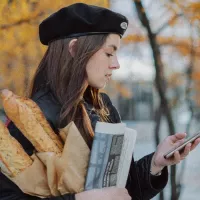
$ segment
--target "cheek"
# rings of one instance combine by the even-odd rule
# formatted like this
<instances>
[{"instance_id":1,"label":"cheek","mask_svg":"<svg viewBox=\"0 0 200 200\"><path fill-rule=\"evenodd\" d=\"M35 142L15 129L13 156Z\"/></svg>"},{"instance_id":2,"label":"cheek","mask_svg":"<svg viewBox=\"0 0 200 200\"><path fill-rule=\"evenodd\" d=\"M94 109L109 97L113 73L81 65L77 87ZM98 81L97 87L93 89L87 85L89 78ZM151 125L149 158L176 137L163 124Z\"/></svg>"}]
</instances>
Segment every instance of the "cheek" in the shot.
<instances>
[{"instance_id":1,"label":"cheek","mask_svg":"<svg viewBox=\"0 0 200 200\"><path fill-rule=\"evenodd\" d=\"M97 78L96 79L100 78L104 76L108 68L108 61L102 54L97 56L96 56L91 59L88 63L86 68L87 74L89 79L93 77Z\"/></svg>"},{"instance_id":2,"label":"cheek","mask_svg":"<svg viewBox=\"0 0 200 200\"><path fill-rule=\"evenodd\" d=\"M102 66L96 65L94 67L94 65L90 67L87 72L88 77L88 81L96 82L101 81L105 73L104 72L102 68L100 67Z\"/></svg>"},{"instance_id":3,"label":"cheek","mask_svg":"<svg viewBox=\"0 0 200 200\"><path fill-rule=\"evenodd\" d=\"M101 66L97 65L93 66L92 65L90 69L88 66L88 71L87 73L88 77L87 81L88 79L88 84L93 87L96 88L100 89L100 88L104 87L106 81L105 72Z\"/></svg>"}]
</instances>

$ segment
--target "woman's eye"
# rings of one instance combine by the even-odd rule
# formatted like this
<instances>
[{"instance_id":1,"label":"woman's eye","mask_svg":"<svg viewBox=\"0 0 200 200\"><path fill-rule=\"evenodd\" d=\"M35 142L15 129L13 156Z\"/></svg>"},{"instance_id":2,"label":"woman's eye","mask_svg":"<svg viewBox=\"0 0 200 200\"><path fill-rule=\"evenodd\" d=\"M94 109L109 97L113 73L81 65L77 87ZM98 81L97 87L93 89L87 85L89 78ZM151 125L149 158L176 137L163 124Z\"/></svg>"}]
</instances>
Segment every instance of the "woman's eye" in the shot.
<instances>
[{"instance_id":1,"label":"woman's eye","mask_svg":"<svg viewBox=\"0 0 200 200\"><path fill-rule=\"evenodd\" d=\"M114 56L111 54L107 53L105 54L109 57Z\"/></svg>"}]
</instances>

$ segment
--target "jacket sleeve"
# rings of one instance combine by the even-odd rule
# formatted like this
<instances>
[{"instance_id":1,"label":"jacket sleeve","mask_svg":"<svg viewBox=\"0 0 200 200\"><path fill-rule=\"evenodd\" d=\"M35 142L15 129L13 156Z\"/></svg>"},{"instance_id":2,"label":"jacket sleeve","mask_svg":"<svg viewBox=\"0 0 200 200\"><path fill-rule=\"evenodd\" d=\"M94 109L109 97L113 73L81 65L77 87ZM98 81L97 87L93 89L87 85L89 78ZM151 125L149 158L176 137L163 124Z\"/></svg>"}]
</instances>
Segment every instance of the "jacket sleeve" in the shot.
<instances>
[{"instance_id":1,"label":"jacket sleeve","mask_svg":"<svg viewBox=\"0 0 200 200\"><path fill-rule=\"evenodd\" d=\"M131 164L128 178L126 187L129 193L133 200L137 199L138 200L148 200L152 198L162 191L166 185L168 181L168 172L167 167L164 168L160 176L154 176L150 174L150 172L151 160L153 156L153 152L152 154L146 156L135 162L132 160Z\"/></svg>"}]
</instances>

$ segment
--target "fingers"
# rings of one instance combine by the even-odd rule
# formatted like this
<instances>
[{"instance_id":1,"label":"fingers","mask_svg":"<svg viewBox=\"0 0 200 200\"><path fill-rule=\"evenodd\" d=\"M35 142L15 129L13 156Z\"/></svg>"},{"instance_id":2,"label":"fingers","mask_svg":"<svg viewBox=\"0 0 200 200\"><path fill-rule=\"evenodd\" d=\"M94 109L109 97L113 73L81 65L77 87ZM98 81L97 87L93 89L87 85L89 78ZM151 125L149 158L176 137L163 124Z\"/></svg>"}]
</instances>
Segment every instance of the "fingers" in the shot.
<instances>
[{"instance_id":1,"label":"fingers","mask_svg":"<svg viewBox=\"0 0 200 200\"><path fill-rule=\"evenodd\" d=\"M115 198L116 199L120 198L118 199L123 200L121 199L125 200L131 200L132 199L129 194L127 189L125 188L116 188L118 193L117 197L119 198Z\"/></svg>"},{"instance_id":2,"label":"fingers","mask_svg":"<svg viewBox=\"0 0 200 200\"><path fill-rule=\"evenodd\" d=\"M76 199L79 200L86 200L90 199L95 200L108 200L112 199L119 200L130 200L132 199L128 193L128 190L126 188L110 187L104 187L106 188L98 189L94 189L86 191L84 191L75 195Z\"/></svg>"},{"instance_id":3,"label":"fingers","mask_svg":"<svg viewBox=\"0 0 200 200\"><path fill-rule=\"evenodd\" d=\"M181 158L181 157L178 151L177 150L174 154L174 164L178 164L180 162Z\"/></svg>"},{"instance_id":4,"label":"fingers","mask_svg":"<svg viewBox=\"0 0 200 200\"><path fill-rule=\"evenodd\" d=\"M186 133L177 133L169 137L172 142L174 143L180 140L185 138L186 137Z\"/></svg>"},{"instance_id":5,"label":"fingers","mask_svg":"<svg viewBox=\"0 0 200 200\"><path fill-rule=\"evenodd\" d=\"M125 196L124 200L131 200L132 199L130 195L129 194L127 189L125 189L124 193L125 191Z\"/></svg>"},{"instance_id":6,"label":"fingers","mask_svg":"<svg viewBox=\"0 0 200 200\"><path fill-rule=\"evenodd\" d=\"M181 160L183 160L189 155L191 147L191 143L190 143L186 145L184 149L184 152L180 154L179 150L178 152L177 150L174 154L174 157L169 160L170 164L170 165L174 165L180 163Z\"/></svg>"},{"instance_id":7,"label":"fingers","mask_svg":"<svg viewBox=\"0 0 200 200\"><path fill-rule=\"evenodd\" d=\"M117 191L123 194L128 194L128 192L126 188L114 187Z\"/></svg>"},{"instance_id":8,"label":"fingers","mask_svg":"<svg viewBox=\"0 0 200 200\"><path fill-rule=\"evenodd\" d=\"M200 138L199 138L195 140L196 141L192 143L188 143L185 147L184 149L179 152L180 151L176 151L172 157L167 159L167 165L174 165L180 163L181 160L183 160L189 155L190 151L191 151L197 147L200 142ZM174 145L180 146L179 145L184 142L184 138L177 140L175 139L182 137L184 137L187 135L185 134L178 134L178 136L177 138L177 134L173 136L176 136L171 140L175 141L176 140L176 143Z\"/></svg>"},{"instance_id":9,"label":"fingers","mask_svg":"<svg viewBox=\"0 0 200 200\"><path fill-rule=\"evenodd\" d=\"M191 149L191 143L190 143L186 145L184 149L184 152L180 155L181 159L182 160L186 158L189 154Z\"/></svg>"},{"instance_id":10,"label":"fingers","mask_svg":"<svg viewBox=\"0 0 200 200\"><path fill-rule=\"evenodd\" d=\"M193 144L192 142L191 151L195 149L198 145L199 143L200 145L200 138L198 138L198 140L197 138Z\"/></svg>"}]
</instances>

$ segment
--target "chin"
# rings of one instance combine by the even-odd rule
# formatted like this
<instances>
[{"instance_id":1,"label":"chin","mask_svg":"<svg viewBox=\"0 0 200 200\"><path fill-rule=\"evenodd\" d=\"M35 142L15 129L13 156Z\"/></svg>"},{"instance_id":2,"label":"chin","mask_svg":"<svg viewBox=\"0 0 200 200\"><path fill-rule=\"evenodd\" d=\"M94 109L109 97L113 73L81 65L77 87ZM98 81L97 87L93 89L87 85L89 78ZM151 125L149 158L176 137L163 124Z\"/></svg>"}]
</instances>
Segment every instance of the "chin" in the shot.
<instances>
[{"instance_id":1,"label":"chin","mask_svg":"<svg viewBox=\"0 0 200 200\"><path fill-rule=\"evenodd\" d=\"M102 79L100 80L96 81L98 80L94 81L96 80L90 81L88 81L88 84L92 87L98 89L104 89L106 87L107 83L107 80L106 82L103 78L103 81Z\"/></svg>"},{"instance_id":2,"label":"chin","mask_svg":"<svg viewBox=\"0 0 200 200\"><path fill-rule=\"evenodd\" d=\"M105 84L100 87L97 88L99 89L104 89L106 86L106 84Z\"/></svg>"},{"instance_id":3,"label":"chin","mask_svg":"<svg viewBox=\"0 0 200 200\"><path fill-rule=\"evenodd\" d=\"M106 82L105 84L97 85L89 85L92 87L98 89L104 89L106 86Z\"/></svg>"}]
</instances>

